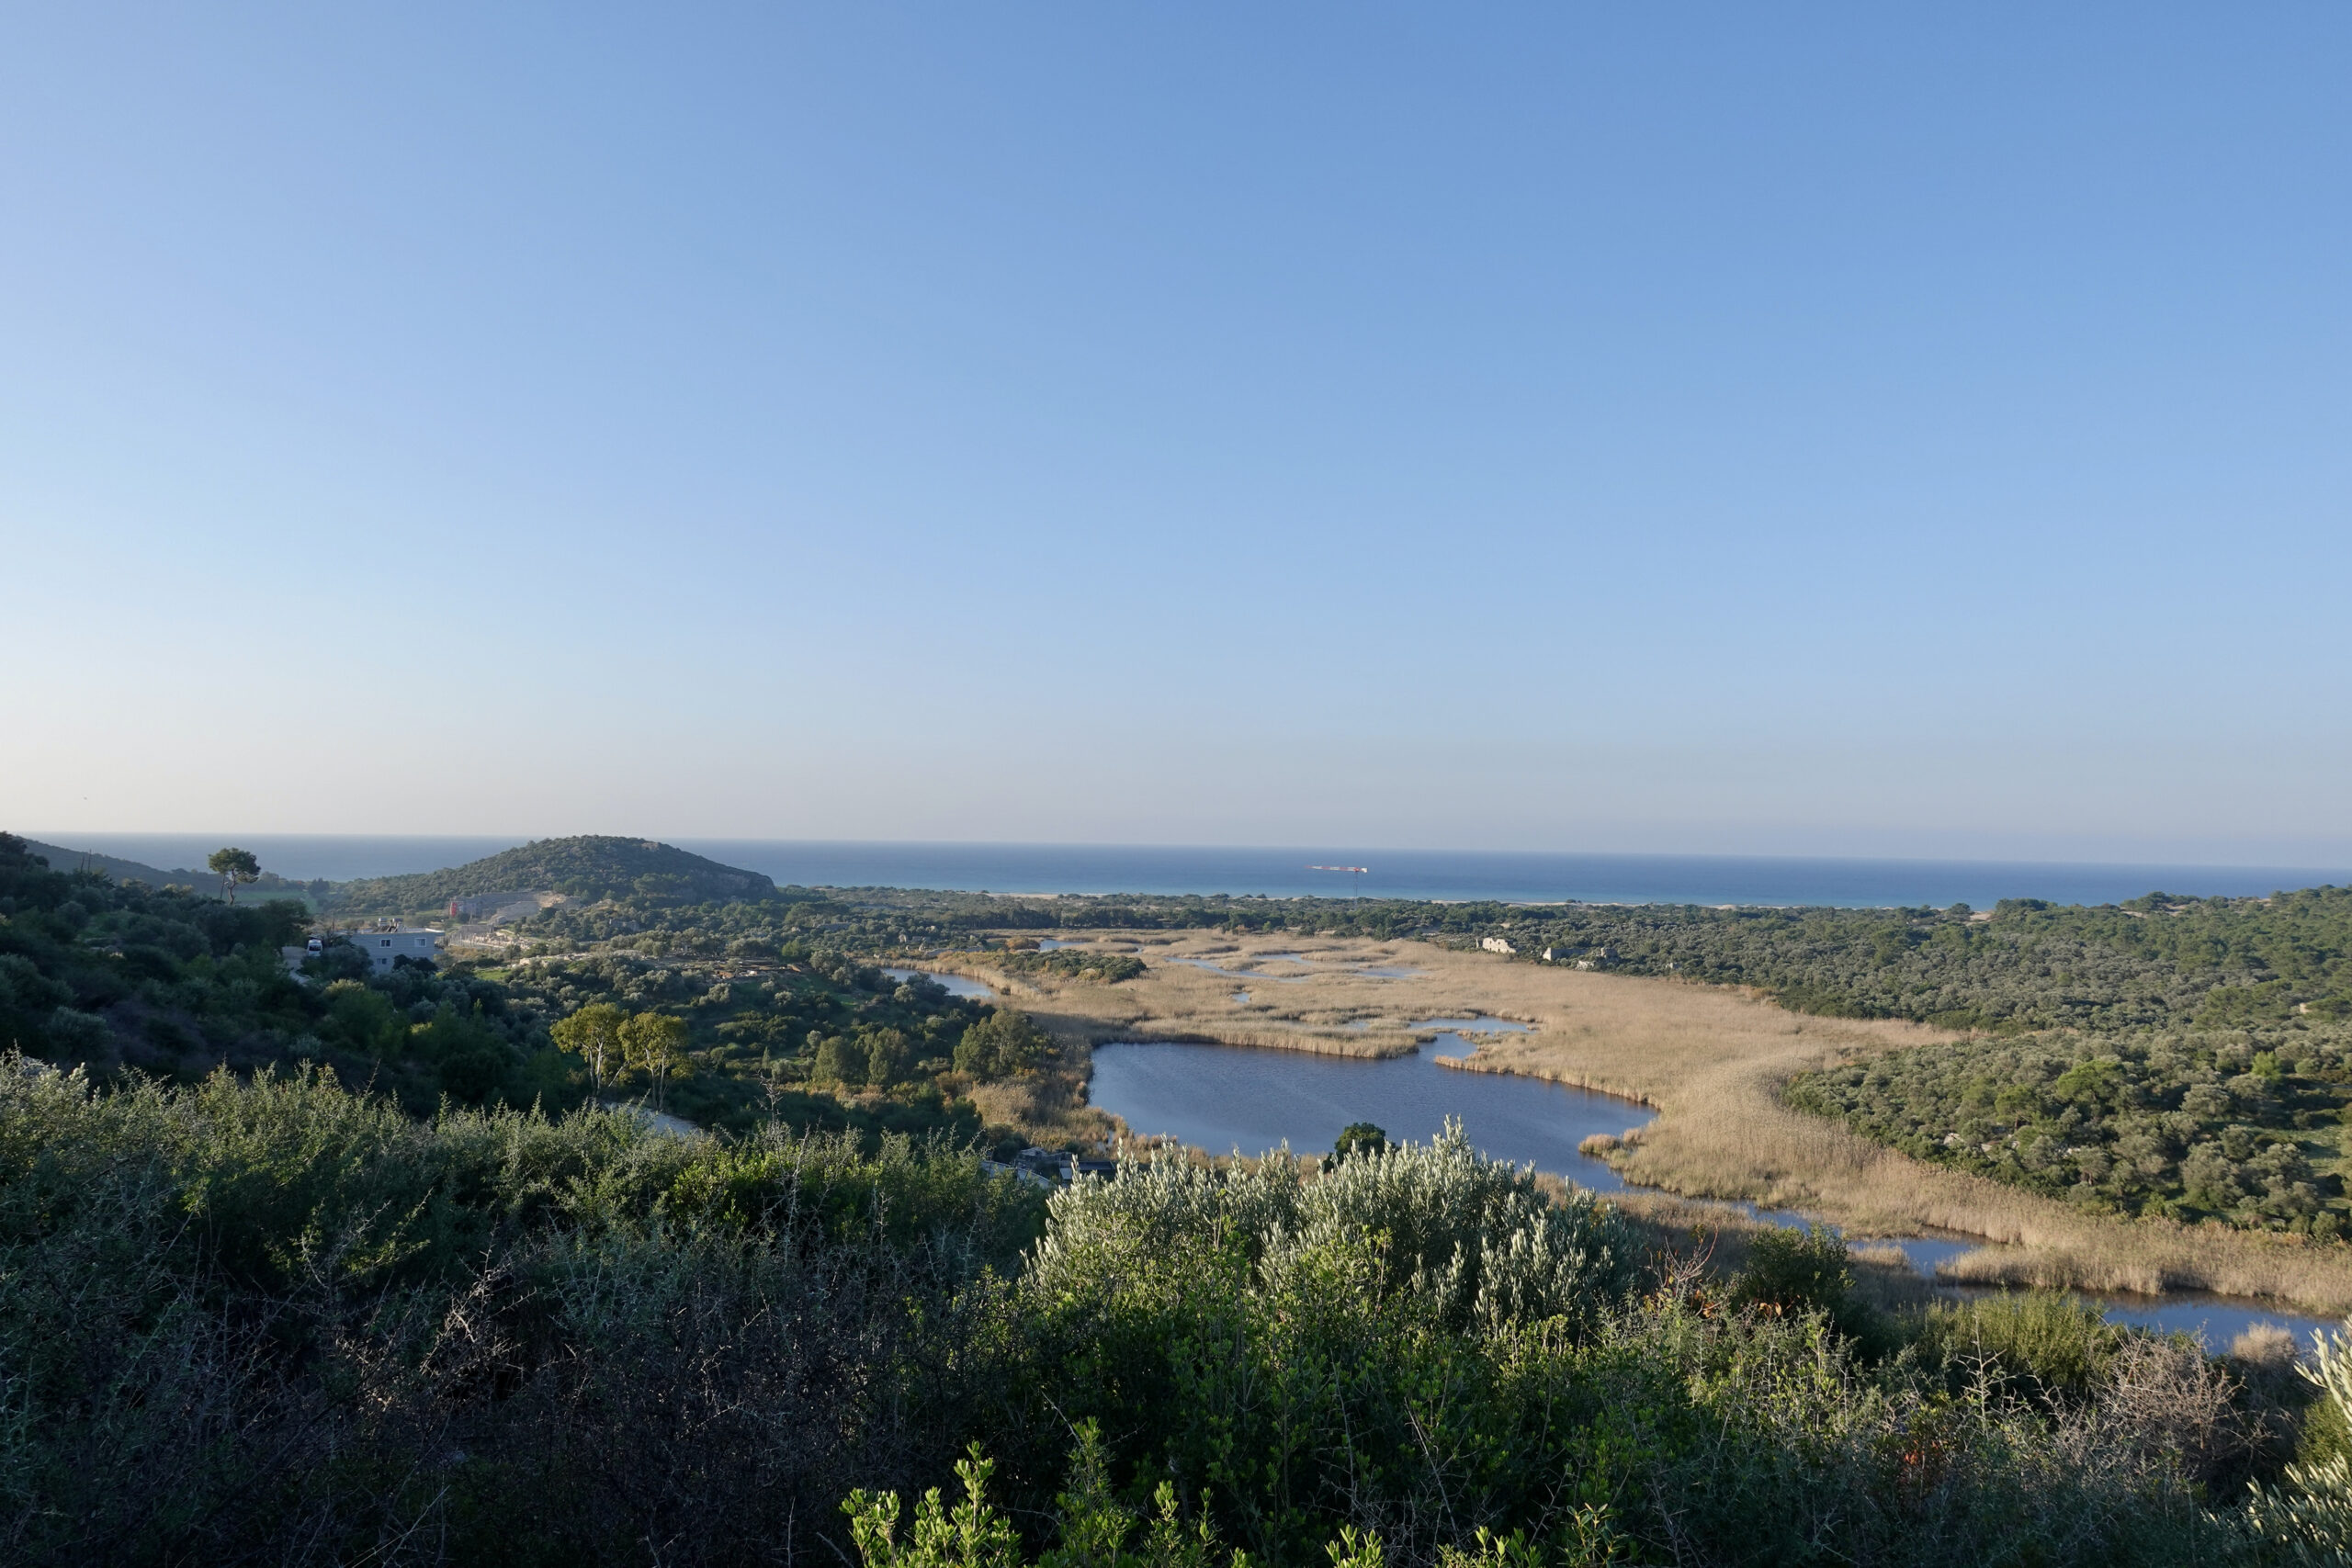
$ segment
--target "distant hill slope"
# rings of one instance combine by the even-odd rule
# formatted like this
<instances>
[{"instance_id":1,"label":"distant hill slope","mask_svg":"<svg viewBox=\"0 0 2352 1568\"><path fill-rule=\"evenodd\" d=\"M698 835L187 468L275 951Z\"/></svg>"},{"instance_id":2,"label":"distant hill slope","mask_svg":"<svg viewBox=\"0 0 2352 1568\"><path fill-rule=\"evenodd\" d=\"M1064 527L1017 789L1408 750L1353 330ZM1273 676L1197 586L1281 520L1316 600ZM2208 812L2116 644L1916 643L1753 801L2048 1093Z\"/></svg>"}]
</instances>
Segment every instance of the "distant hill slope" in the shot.
<instances>
[{"instance_id":1,"label":"distant hill slope","mask_svg":"<svg viewBox=\"0 0 2352 1568\"><path fill-rule=\"evenodd\" d=\"M358 880L336 885L325 904L335 914L401 913L438 909L452 900L498 893L551 890L586 900L627 897L687 903L765 899L777 896L775 886L767 875L729 866L667 844L619 837L584 836L535 841L454 868L406 875Z\"/></svg>"},{"instance_id":2,"label":"distant hill slope","mask_svg":"<svg viewBox=\"0 0 2352 1568\"><path fill-rule=\"evenodd\" d=\"M135 881L158 888L173 886L187 886L198 897L218 899L223 896L219 876L208 870L184 868L167 871L129 859L25 840L26 852L47 861L51 870L70 873L86 870L100 873L114 881ZM295 898L309 903L316 901L313 887L290 882L265 869L260 880L245 887L243 897L247 899Z\"/></svg>"},{"instance_id":3,"label":"distant hill slope","mask_svg":"<svg viewBox=\"0 0 2352 1568\"><path fill-rule=\"evenodd\" d=\"M25 839L26 852L47 860L50 869L60 872L97 871L117 881L134 880L157 887L176 884L191 884L200 890L218 887L218 879L208 873L186 871L169 872L138 862Z\"/></svg>"}]
</instances>

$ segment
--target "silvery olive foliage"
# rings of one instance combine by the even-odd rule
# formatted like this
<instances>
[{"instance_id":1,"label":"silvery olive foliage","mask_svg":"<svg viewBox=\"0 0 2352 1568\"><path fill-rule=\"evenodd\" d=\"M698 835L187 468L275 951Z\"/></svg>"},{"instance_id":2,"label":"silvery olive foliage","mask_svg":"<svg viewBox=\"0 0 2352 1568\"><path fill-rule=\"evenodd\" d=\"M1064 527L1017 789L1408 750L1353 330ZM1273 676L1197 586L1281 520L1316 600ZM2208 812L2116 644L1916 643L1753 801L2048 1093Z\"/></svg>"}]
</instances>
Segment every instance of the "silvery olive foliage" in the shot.
<instances>
[{"instance_id":1,"label":"silvery olive foliage","mask_svg":"<svg viewBox=\"0 0 2352 1568\"><path fill-rule=\"evenodd\" d=\"M1034 1279L1046 1289L1132 1244L1165 1248L1183 1240L1240 1248L1261 1280L1276 1280L1347 1243L1375 1241L1384 1263L1384 1284L1421 1303L1449 1326L1483 1326L1589 1315L1620 1299L1634 1284L1639 1239L1614 1209L1580 1190L1555 1202L1527 1170L1482 1157L1454 1122L1427 1144L1402 1144L1331 1165L1312 1177L1287 1156L1216 1169L1165 1156L1123 1161L1118 1179L1082 1181L1051 1198L1047 1233L1033 1265Z\"/></svg>"},{"instance_id":2,"label":"silvery olive foliage","mask_svg":"<svg viewBox=\"0 0 2352 1568\"><path fill-rule=\"evenodd\" d=\"M2256 1482L2238 1520L2256 1561L2295 1564L2299 1568L2335 1568L2352 1563L2352 1454L2338 1451L2318 1460L2286 1466L2283 1485L2270 1487ZM2352 1322L2346 1322L2345 1332L2318 1335L2312 1359L2296 1370L2317 1388L2341 1418L2352 1419Z\"/></svg>"}]
</instances>

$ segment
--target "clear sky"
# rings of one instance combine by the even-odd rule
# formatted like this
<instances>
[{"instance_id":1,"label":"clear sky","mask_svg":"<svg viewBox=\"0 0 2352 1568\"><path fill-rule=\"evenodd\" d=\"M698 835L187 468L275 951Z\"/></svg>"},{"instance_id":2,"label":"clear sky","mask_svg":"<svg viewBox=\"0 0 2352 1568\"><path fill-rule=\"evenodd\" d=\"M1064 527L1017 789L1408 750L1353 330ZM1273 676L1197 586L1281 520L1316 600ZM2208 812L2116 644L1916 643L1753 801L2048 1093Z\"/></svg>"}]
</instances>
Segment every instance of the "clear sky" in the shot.
<instances>
[{"instance_id":1,"label":"clear sky","mask_svg":"<svg viewBox=\"0 0 2352 1568\"><path fill-rule=\"evenodd\" d=\"M2059 6L1016 4L13 6L0 21L0 819L21 829L561 832L2345 862L2352 847L2352 9L2340 5Z\"/></svg>"}]
</instances>

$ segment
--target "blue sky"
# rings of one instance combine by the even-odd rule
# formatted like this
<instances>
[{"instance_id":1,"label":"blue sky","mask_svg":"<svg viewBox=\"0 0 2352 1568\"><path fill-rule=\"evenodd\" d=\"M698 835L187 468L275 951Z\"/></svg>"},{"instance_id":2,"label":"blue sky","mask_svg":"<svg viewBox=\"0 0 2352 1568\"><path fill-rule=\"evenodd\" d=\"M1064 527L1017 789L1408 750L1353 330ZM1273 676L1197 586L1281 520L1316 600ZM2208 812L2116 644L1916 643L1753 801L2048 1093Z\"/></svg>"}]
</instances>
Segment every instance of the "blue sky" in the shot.
<instances>
[{"instance_id":1,"label":"blue sky","mask_svg":"<svg viewBox=\"0 0 2352 1568\"><path fill-rule=\"evenodd\" d=\"M2352 839L2352 667L2343 632L2352 493L2352 13L2339 6L1038 6L18 7L0 35L0 537L17 587L0 626L0 815L25 829L563 832L2345 862Z\"/></svg>"}]
</instances>

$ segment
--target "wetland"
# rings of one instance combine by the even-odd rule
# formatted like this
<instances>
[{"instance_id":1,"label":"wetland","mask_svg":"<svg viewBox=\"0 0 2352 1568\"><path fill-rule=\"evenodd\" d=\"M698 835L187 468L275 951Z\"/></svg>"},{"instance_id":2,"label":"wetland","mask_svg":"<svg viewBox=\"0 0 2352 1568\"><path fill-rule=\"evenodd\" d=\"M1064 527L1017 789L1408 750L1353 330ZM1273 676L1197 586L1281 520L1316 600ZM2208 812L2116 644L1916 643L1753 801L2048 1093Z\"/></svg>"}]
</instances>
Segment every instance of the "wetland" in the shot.
<instances>
[{"instance_id":1,"label":"wetland","mask_svg":"<svg viewBox=\"0 0 2352 1568\"><path fill-rule=\"evenodd\" d=\"M1300 1068L1388 1067L1347 1079L1439 1108L1449 1079L1497 1078L1494 1094L1585 1094L1547 1100L1579 1134L1548 1139L1551 1155L1492 1150L1600 1186L1599 1172L1631 1188L1820 1217L1855 1238L1944 1239L1920 1253L1954 1286L2036 1285L2158 1302L2222 1295L2277 1312L2335 1314L2352 1307L2352 1263L2343 1247L2212 1225L2107 1215L1910 1156L1786 1103L1791 1078L1962 1037L1959 1032L1905 1021L1826 1018L1792 1012L1744 987L1574 970L1416 942L1348 938L1307 942L1126 931L1114 940L1145 962L1143 975L1116 986L1037 976L1003 978L1009 994L1077 1051L1093 1050L1091 1102L1139 1133L1157 1130L1214 1150L1324 1139L1336 1089L1192 1083L1136 1046L1227 1047L1236 1063L1274 1052L1329 1058ZM1128 1111L1152 1078L1170 1096L1140 1123ZM1232 1066L1211 1076L1279 1077L1289 1068ZM1391 1130L1427 1137L1442 1112ZM1298 1120L1278 1125L1277 1102L1302 1107ZM956 966L986 974L986 955L964 955Z\"/></svg>"}]
</instances>

